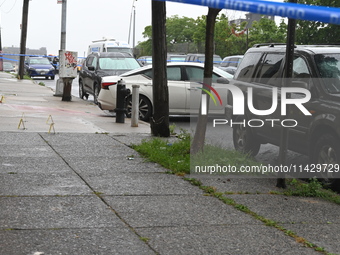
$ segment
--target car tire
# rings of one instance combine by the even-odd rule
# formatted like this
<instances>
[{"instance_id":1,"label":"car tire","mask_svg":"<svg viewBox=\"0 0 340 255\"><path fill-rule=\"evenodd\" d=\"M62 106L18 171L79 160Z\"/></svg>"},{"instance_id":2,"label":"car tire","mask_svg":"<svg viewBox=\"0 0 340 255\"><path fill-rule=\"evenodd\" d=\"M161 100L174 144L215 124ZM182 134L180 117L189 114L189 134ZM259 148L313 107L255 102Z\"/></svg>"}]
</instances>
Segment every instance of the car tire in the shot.
<instances>
[{"instance_id":1,"label":"car tire","mask_svg":"<svg viewBox=\"0 0 340 255\"><path fill-rule=\"evenodd\" d=\"M84 99L85 95L83 83L81 79L79 79L79 97L80 99Z\"/></svg>"},{"instance_id":2,"label":"car tire","mask_svg":"<svg viewBox=\"0 0 340 255\"><path fill-rule=\"evenodd\" d=\"M51 80L54 80L55 78L55 76L51 76Z\"/></svg>"},{"instance_id":3,"label":"car tire","mask_svg":"<svg viewBox=\"0 0 340 255\"><path fill-rule=\"evenodd\" d=\"M98 98L100 90L100 88L98 84L96 82L94 85L93 94L94 92L93 98L94 96L94 102L97 106L98 104Z\"/></svg>"},{"instance_id":4,"label":"car tire","mask_svg":"<svg viewBox=\"0 0 340 255\"><path fill-rule=\"evenodd\" d=\"M143 95L139 95L139 119L143 121L149 121L150 118L152 114L152 105L150 101L147 97ZM132 103L132 98L133 97L129 96L126 103L127 112L126 116L129 118L131 118Z\"/></svg>"},{"instance_id":5,"label":"car tire","mask_svg":"<svg viewBox=\"0 0 340 255\"><path fill-rule=\"evenodd\" d=\"M242 124L237 124L233 125L233 141L235 149L251 155L251 156L255 156L258 154L261 145L254 134L252 132L250 127L241 125ZM243 122L244 118L242 117L238 117L235 122Z\"/></svg>"},{"instance_id":6,"label":"car tire","mask_svg":"<svg viewBox=\"0 0 340 255\"><path fill-rule=\"evenodd\" d=\"M325 164L332 165L340 164L340 143L339 139L334 136L330 134L322 134L317 140L315 144L313 153L312 155L313 163L318 164L317 167L321 164ZM339 179L335 179L335 175L340 175L335 172L321 172L319 177L322 182L329 185L333 186L335 183L339 183Z\"/></svg>"}]
</instances>

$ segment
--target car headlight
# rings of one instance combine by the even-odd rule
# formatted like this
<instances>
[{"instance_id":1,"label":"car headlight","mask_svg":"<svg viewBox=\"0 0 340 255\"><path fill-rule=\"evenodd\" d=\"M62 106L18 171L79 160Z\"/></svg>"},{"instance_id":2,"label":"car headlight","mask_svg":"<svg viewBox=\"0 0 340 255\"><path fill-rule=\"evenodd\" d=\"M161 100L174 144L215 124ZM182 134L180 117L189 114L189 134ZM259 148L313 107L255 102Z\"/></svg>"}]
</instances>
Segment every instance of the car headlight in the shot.
<instances>
[{"instance_id":1,"label":"car headlight","mask_svg":"<svg viewBox=\"0 0 340 255\"><path fill-rule=\"evenodd\" d=\"M56 68L52 67L48 70L50 71L55 70L55 69Z\"/></svg>"},{"instance_id":2,"label":"car headlight","mask_svg":"<svg viewBox=\"0 0 340 255\"><path fill-rule=\"evenodd\" d=\"M29 70L31 71L35 71L37 69L30 67Z\"/></svg>"}]
</instances>

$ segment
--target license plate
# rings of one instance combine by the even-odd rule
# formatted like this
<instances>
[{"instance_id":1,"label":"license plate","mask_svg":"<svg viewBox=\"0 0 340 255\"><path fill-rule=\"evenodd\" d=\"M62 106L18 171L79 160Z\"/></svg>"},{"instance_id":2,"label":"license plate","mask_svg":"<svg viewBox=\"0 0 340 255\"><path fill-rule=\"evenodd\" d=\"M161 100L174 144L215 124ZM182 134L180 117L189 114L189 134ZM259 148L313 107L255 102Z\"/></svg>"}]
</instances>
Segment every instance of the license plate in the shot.
<instances>
[{"instance_id":1,"label":"license plate","mask_svg":"<svg viewBox=\"0 0 340 255\"><path fill-rule=\"evenodd\" d=\"M42 75L43 75L46 73L44 72L39 73Z\"/></svg>"}]
</instances>

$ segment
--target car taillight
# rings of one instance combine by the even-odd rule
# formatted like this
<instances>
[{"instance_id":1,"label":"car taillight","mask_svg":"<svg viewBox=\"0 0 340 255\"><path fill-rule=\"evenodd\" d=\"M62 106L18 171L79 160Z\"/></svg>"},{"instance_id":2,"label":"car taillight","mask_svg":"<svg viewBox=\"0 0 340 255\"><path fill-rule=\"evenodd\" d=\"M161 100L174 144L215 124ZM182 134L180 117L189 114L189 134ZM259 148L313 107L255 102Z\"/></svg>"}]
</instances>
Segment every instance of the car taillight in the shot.
<instances>
[{"instance_id":1,"label":"car taillight","mask_svg":"<svg viewBox=\"0 0 340 255\"><path fill-rule=\"evenodd\" d=\"M118 82L102 82L101 84L101 88L104 89L108 90L109 88L109 86L114 85L118 84L116 83Z\"/></svg>"}]
</instances>

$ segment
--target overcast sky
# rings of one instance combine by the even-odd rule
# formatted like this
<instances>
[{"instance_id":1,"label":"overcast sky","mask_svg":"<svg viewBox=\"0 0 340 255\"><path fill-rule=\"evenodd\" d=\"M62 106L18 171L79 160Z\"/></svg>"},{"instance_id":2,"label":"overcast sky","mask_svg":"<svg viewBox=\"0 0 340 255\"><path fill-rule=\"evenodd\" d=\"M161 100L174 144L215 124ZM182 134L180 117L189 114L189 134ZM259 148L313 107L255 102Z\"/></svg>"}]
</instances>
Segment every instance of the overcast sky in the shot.
<instances>
[{"instance_id":1,"label":"overcast sky","mask_svg":"<svg viewBox=\"0 0 340 255\"><path fill-rule=\"evenodd\" d=\"M145 27L151 24L151 0L67 0L67 15L66 50L77 51L79 56L84 56L88 46L92 40L97 40L103 37L112 37L117 40L128 41L129 35L128 35L133 2L134 3L136 12L136 42L145 40L142 35ZM36 49L43 47L47 47L47 53L57 55L60 47L61 23L61 4L57 4L57 0L31 0L29 3L27 48ZM0 5L1 15L0 19L2 47L8 47L13 46L20 47L22 12L23 0L0 0ZM195 18L207 14L209 8L199 6L177 3L167 2L166 8L167 12L167 16L177 15ZM231 12L230 15L234 15L233 19L241 15L237 12ZM132 32L130 38L130 43L132 46ZM274 1L284 1L282 0L271 0Z\"/></svg>"}]
</instances>

